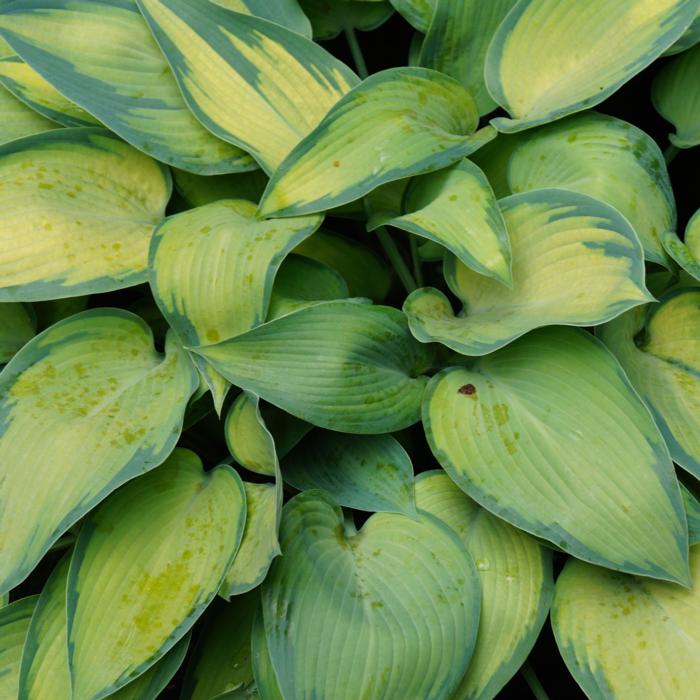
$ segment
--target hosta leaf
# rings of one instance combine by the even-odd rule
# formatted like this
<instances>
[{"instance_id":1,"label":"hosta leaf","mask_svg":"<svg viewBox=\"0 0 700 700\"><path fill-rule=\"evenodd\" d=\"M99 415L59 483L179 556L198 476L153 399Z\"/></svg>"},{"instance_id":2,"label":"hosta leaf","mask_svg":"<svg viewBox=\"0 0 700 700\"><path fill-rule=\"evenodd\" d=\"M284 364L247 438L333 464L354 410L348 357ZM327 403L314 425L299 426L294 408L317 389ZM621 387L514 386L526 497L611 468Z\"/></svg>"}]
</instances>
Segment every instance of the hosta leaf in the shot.
<instances>
[{"instance_id":1,"label":"hosta leaf","mask_svg":"<svg viewBox=\"0 0 700 700\"><path fill-rule=\"evenodd\" d=\"M298 0L213 0L217 5L240 13L252 15L272 21L309 38L312 34L310 21L300 6Z\"/></svg>"},{"instance_id":2,"label":"hosta leaf","mask_svg":"<svg viewBox=\"0 0 700 700\"><path fill-rule=\"evenodd\" d=\"M487 88L498 104L508 111L512 119L500 117L492 122L500 131L519 131L591 107L601 102L656 59L680 37L694 18L698 7L697 0L592 0L572 4L555 0L521 0L506 17L497 30L487 53L485 75Z\"/></svg>"},{"instance_id":3,"label":"hosta leaf","mask_svg":"<svg viewBox=\"0 0 700 700\"><path fill-rule=\"evenodd\" d=\"M59 128L59 125L47 119L33 110L14 96L11 92L0 86L0 146L15 139Z\"/></svg>"},{"instance_id":4,"label":"hosta leaf","mask_svg":"<svg viewBox=\"0 0 700 700\"><path fill-rule=\"evenodd\" d=\"M287 257L279 270L271 293L267 319L271 320L319 301L324 301L347 298L349 294L347 283L337 271L326 265L310 258L292 254Z\"/></svg>"},{"instance_id":5,"label":"hosta leaf","mask_svg":"<svg viewBox=\"0 0 700 700\"><path fill-rule=\"evenodd\" d=\"M686 226L684 242L680 240L675 232L671 231L667 232L662 239L663 246L671 257L691 276L696 280L700 281L700 208L691 218Z\"/></svg>"},{"instance_id":6,"label":"hosta leaf","mask_svg":"<svg viewBox=\"0 0 700 700\"><path fill-rule=\"evenodd\" d=\"M334 38L344 30L357 29L364 31L370 31L382 25L393 13L394 9L387 0L370 1L366 0L344 0L340 3L336 0L300 0L303 10L310 19L313 30L313 36L315 40L326 40Z\"/></svg>"},{"instance_id":7,"label":"hosta leaf","mask_svg":"<svg viewBox=\"0 0 700 700\"><path fill-rule=\"evenodd\" d=\"M251 658L256 687L261 691L260 696L266 700L284 700L279 689L279 684L270 658L265 631L262 612L260 608L254 618L251 633Z\"/></svg>"},{"instance_id":8,"label":"hosta leaf","mask_svg":"<svg viewBox=\"0 0 700 700\"><path fill-rule=\"evenodd\" d=\"M268 180L267 176L260 170L256 170L243 173L235 173L223 175L203 176L180 170L173 170L175 187L186 202L192 207L198 207L215 202L222 199L245 199L255 203L259 201Z\"/></svg>"},{"instance_id":9,"label":"hosta leaf","mask_svg":"<svg viewBox=\"0 0 700 700\"><path fill-rule=\"evenodd\" d=\"M190 451L181 449L174 452L164 465L122 488L90 515L82 527L71 563L67 587L68 647L74 700L103 697L118 689L147 669L172 648L194 623L214 597L238 548L245 521L245 495L242 483L233 468L222 466L205 473L198 457ZM94 625L95 615L100 615L101 625Z\"/></svg>"},{"instance_id":10,"label":"hosta leaf","mask_svg":"<svg viewBox=\"0 0 700 700\"><path fill-rule=\"evenodd\" d=\"M610 698L622 700L636 700L640 698L689 698L694 696L700 683L700 671L696 662L700 649L700 545L691 548L690 563L695 585L689 590L672 584L619 574L575 560L570 560L557 580L552 616L552 624L559 649L569 669L588 697L595 700Z\"/></svg>"},{"instance_id":11,"label":"hosta leaf","mask_svg":"<svg viewBox=\"0 0 700 700\"><path fill-rule=\"evenodd\" d=\"M404 515L381 513L370 516L358 534L351 526L344 530L342 511L324 491L308 491L293 498L284 508L280 538L284 556L277 560L262 589L264 619L270 657L285 700L317 697L354 700L361 697L410 698L448 698L464 674L474 646L479 616L480 599L479 581L472 559L452 531L435 518L425 514L414 520Z\"/></svg>"},{"instance_id":12,"label":"hosta leaf","mask_svg":"<svg viewBox=\"0 0 700 700\"><path fill-rule=\"evenodd\" d=\"M474 98L480 115L490 112L498 105L488 92L484 80L484 66L487 49L494 33L503 19L513 6L517 0L492 0L485 2L478 0L462 0L458 2L451 0L432 0L435 7L433 16L423 43L418 60L420 65L440 71L457 79L467 88Z\"/></svg>"},{"instance_id":13,"label":"hosta leaf","mask_svg":"<svg viewBox=\"0 0 700 700\"><path fill-rule=\"evenodd\" d=\"M319 46L294 32L260 18L238 14L212 4L185 0L138 0L139 5L173 70L185 100L196 117L217 136L249 151L267 172L274 170L296 144L317 125L331 106L358 81L353 72Z\"/></svg>"},{"instance_id":14,"label":"hosta leaf","mask_svg":"<svg viewBox=\"0 0 700 700\"><path fill-rule=\"evenodd\" d=\"M99 121L84 110L73 103L60 93L36 71L16 56L10 56L0 60L0 83L31 108L51 120L65 126L91 126L100 125Z\"/></svg>"},{"instance_id":15,"label":"hosta leaf","mask_svg":"<svg viewBox=\"0 0 700 700\"><path fill-rule=\"evenodd\" d=\"M452 367L434 377L426 393L423 416L426 435L434 454L455 482L481 505L520 528L552 542L574 556L618 570L687 583L687 528L679 490L666 446L647 409L637 395L613 356L591 335L578 329L560 327L537 330L498 352L480 359L468 368Z\"/></svg>"},{"instance_id":16,"label":"hosta leaf","mask_svg":"<svg viewBox=\"0 0 700 700\"><path fill-rule=\"evenodd\" d=\"M421 401L427 378L421 375L434 364L431 350L412 340L402 313L396 309L346 301L332 301L314 305L267 323L233 339L197 350L232 383L254 393L295 416L320 427L353 433L378 433L391 432L413 424L419 419Z\"/></svg>"},{"instance_id":17,"label":"hosta leaf","mask_svg":"<svg viewBox=\"0 0 700 700\"><path fill-rule=\"evenodd\" d=\"M508 167L514 150L525 138L529 138L531 134L511 134L499 133L497 137L471 156L470 158L485 174L497 197L502 198L512 194L508 180Z\"/></svg>"},{"instance_id":18,"label":"hosta leaf","mask_svg":"<svg viewBox=\"0 0 700 700\"><path fill-rule=\"evenodd\" d=\"M553 590L551 553L528 535L495 517L464 495L443 471L430 471L420 474L416 481L416 501L419 509L438 517L455 531L475 560L481 583L482 597L481 614L476 646L469 668L453 698L477 698L484 700L495 697L522 664L536 641L549 609Z\"/></svg>"},{"instance_id":19,"label":"hosta leaf","mask_svg":"<svg viewBox=\"0 0 700 700\"><path fill-rule=\"evenodd\" d=\"M18 54L66 97L86 110L132 145L157 159L193 172L216 173L253 169L256 165L246 153L212 136L187 109L172 73L138 10L134 0L18 0L8 4L0 14L0 27Z\"/></svg>"},{"instance_id":20,"label":"hosta leaf","mask_svg":"<svg viewBox=\"0 0 700 700\"><path fill-rule=\"evenodd\" d=\"M678 289L666 294L659 303L631 311L597 330L599 337L617 357L634 387L649 407L664 437L674 461L700 479L700 289Z\"/></svg>"},{"instance_id":21,"label":"hosta leaf","mask_svg":"<svg viewBox=\"0 0 700 700\"><path fill-rule=\"evenodd\" d=\"M691 545L697 544L700 540L700 501L694 496L692 492L681 483L681 492L683 499L688 523L689 541Z\"/></svg>"},{"instance_id":22,"label":"hosta leaf","mask_svg":"<svg viewBox=\"0 0 700 700\"><path fill-rule=\"evenodd\" d=\"M181 697L185 700L209 700L227 691L249 686L253 680L253 674L251 662L251 630L254 616L259 606L259 593L253 592L235 599L232 603L225 603L221 600L215 600L209 610L198 641L191 656L184 681Z\"/></svg>"},{"instance_id":23,"label":"hosta leaf","mask_svg":"<svg viewBox=\"0 0 700 700\"><path fill-rule=\"evenodd\" d=\"M285 481L300 490L322 489L332 494L339 505L366 511L403 513L411 516L415 515L415 507L413 468L410 458L398 441L390 435L372 435L366 436L348 435L316 430L288 454L282 464L282 473Z\"/></svg>"},{"instance_id":24,"label":"hosta leaf","mask_svg":"<svg viewBox=\"0 0 700 700\"><path fill-rule=\"evenodd\" d=\"M369 247L352 239L331 233L323 230L319 230L295 248L294 253L314 259L337 270L347 282L350 295L356 297L367 297L378 303L383 302L389 291L391 283L391 272L381 258Z\"/></svg>"},{"instance_id":25,"label":"hosta leaf","mask_svg":"<svg viewBox=\"0 0 700 700\"><path fill-rule=\"evenodd\" d=\"M652 88L652 100L657 111L676 128L676 132L668 135L672 144L680 148L689 148L700 145L700 46L696 46L676 57L666 64L655 79Z\"/></svg>"},{"instance_id":26,"label":"hosta leaf","mask_svg":"<svg viewBox=\"0 0 700 700\"><path fill-rule=\"evenodd\" d=\"M372 229L383 224L391 225L436 242L448 249L464 264L483 275L489 276L507 285L512 284L510 246L505 224L489 182L478 166L465 159L452 167L418 177L411 181L404 196L405 214L387 220L379 219L370 222Z\"/></svg>"},{"instance_id":27,"label":"hosta leaf","mask_svg":"<svg viewBox=\"0 0 700 700\"><path fill-rule=\"evenodd\" d=\"M457 81L436 71L422 68L394 68L370 76L336 103L316 128L294 148L273 175L261 201L261 215L272 216L297 215L322 211L356 200L384 183L448 166L477 149L496 134L489 127L476 133L478 117L472 97Z\"/></svg>"},{"instance_id":28,"label":"hosta leaf","mask_svg":"<svg viewBox=\"0 0 700 700\"><path fill-rule=\"evenodd\" d=\"M0 364L7 363L18 350L36 334L36 319L32 311L26 304L6 302L0 304Z\"/></svg>"},{"instance_id":29,"label":"hosta leaf","mask_svg":"<svg viewBox=\"0 0 700 700\"><path fill-rule=\"evenodd\" d=\"M673 55L684 51L693 46L700 41L700 10L699 8L695 17L695 18L683 34L668 50L664 52L663 56Z\"/></svg>"},{"instance_id":30,"label":"hosta leaf","mask_svg":"<svg viewBox=\"0 0 700 700\"><path fill-rule=\"evenodd\" d=\"M99 128L78 128L51 131L11 142L0 147L0 208L3 212L0 232L0 301L17 300L30 301L108 291L145 282L149 241L155 225L161 218L170 195L171 185L169 175L159 164Z\"/></svg>"},{"instance_id":31,"label":"hosta leaf","mask_svg":"<svg viewBox=\"0 0 700 700\"><path fill-rule=\"evenodd\" d=\"M117 486L162 462L172 450L179 435L186 403L196 387L196 376L184 352L169 337L164 356L154 350L150 330L137 316L117 309L96 309L65 319L30 341L9 363L0 375L0 457L4 477L0 485L0 530L4 533L0 548L0 590L5 591L22 581L57 538Z\"/></svg>"},{"instance_id":32,"label":"hosta leaf","mask_svg":"<svg viewBox=\"0 0 700 700\"><path fill-rule=\"evenodd\" d=\"M225 420L224 431L228 448L237 463L249 470L262 475L275 476L278 468L277 457L274 440L261 415L258 400L253 394L242 392L232 404Z\"/></svg>"},{"instance_id":33,"label":"hosta leaf","mask_svg":"<svg viewBox=\"0 0 700 700\"><path fill-rule=\"evenodd\" d=\"M20 665L24 643L38 596L29 596L0 608L0 697L9 699L17 697Z\"/></svg>"},{"instance_id":34,"label":"hosta leaf","mask_svg":"<svg viewBox=\"0 0 700 700\"><path fill-rule=\"evenodd\" d=\"M396 10L417 30L424 33L427 31L433 16L434 8L439 0L389 0Z\"/></svg>"},{"instance_id":35,"label":"hosta leaf","mask_svg":"<svg viewBox=\"0 0 700 700\"><path fill-rule=\"evenodd\" d=\"M647 259L668 266L668 259L661 244L661 235L676 228L676 208L670 181L662 153L654 141L644 132L628 123L602 114L587 112L539 129L528 135L513 152L508 171L509 186L514 194L540 188L559 187L573 190L599 199L614 207L629 220L643 245Z\"/></svg>"},{"instance_id":36,"label":"hosta leaf","mask_svg":"<svg viewBox=\"0 0 700 700\"><path fill-rule=\"evenodd\" d=\"M569 191L550 189L515 195L500 201L512 248L512 288L474 272L449 255L445 263L445 274L449 287L465 305L456 317L446 296L434 288L417 289L405 300L404 307L412 332L422 342L438 341L465 355L483 355L505 345L533 328L553 324L589 326L605 322L630 308L652 299L644 285L644 263L640 243L626 219L610 206L584 195Z\"/></svg>"}]
</instances>

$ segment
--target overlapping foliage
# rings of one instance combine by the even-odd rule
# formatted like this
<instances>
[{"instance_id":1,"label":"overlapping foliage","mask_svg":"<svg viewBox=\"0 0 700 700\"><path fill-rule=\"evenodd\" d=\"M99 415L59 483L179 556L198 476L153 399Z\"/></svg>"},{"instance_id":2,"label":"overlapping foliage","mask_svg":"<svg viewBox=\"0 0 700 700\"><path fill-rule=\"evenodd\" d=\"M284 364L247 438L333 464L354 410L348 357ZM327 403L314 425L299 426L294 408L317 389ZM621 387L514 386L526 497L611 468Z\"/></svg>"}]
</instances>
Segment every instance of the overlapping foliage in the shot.
<instances>
[{"instance_id":1,"label":"overlapping foliage","mask_svg":"<svg viewBox=\"0 0 700 700\"><path fill-rule=\"evenodd\" d=\"M0 4L0 464L0 698L30 700L145 700L178 696L186 700L485 700L496 697L520 668L538 699L545 693L527 661L549 615L561 658L590 699L695 698L700 687L700 329L700 198L676 200L667 166L679 152L700 146L700 0L3 0ZM410 56L392 56L392 67L369 75L355 31L370 32L390 20L414 31ZM652 89L637 104L668 122L666 142L607 112L605 100L643 71ZM344 34L355 66L346 65L322 42Z\"/></svg>"}]
</instances>

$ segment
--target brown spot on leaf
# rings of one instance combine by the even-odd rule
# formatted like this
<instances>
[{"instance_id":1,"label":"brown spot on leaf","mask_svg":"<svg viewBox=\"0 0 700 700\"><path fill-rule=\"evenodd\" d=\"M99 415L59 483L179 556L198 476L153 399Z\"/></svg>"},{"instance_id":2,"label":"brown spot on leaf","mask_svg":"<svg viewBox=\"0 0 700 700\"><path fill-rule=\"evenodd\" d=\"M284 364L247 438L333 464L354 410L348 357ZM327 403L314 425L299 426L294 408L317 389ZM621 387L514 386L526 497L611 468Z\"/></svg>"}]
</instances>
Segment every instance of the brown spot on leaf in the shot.
<instances>
[{"instance_id":1,"label":"brown spot on leaf","mask_svg":"<svg viewBox=\"0 0 700 700\"><path fill-rule=\"evenodd\" d=\"M337 168L339 168L341 165L340 161L337 161L337 160L333 162L333 166Z\"/></svg>"},{"instance_id":2,"label":"brown spot on leaf","mask_svg":"<svg viewBox=\"0 0 700 700\"><path fill-rule=\"evenodd\" d=\"M476 393L476 387L472 384L465 384L458 389L458 393L465 395L472 395Z\"/></svg>"}]
</instances>

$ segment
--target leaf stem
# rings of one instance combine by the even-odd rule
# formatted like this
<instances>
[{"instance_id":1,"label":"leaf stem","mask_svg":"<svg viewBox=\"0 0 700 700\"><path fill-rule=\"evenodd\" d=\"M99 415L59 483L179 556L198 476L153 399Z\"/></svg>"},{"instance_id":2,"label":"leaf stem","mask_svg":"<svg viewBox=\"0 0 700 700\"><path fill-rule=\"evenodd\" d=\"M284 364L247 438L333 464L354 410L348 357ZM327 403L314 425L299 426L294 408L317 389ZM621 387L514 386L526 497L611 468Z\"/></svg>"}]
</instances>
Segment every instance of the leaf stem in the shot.
<instances>
[{"instance_id":1,"label":"leaf stem","mask_svg":"<svg viewBox=\"0 0 700 700\"><path fill-rule=\"evenodd\" d=\"M549 700L547 693L539 680L534 670L529 662L525 662L521 669L521 672L531 691L536 700Z\"/></svg>"},{"instance_id":2,"label":"leaf stem","mask_svg":"<svg viewBox=\"0 0 700 700\"><path fill-rule=\"evenodd\" d=\"M418 242L416 236L409 233L409 239L411 256L412 260L413 272L417 285L420 287L424 286L420 255L418 248Z\"/></svg>"},{"instance_id":3,"label":"leaf stem","mask_svg":"<svg viewBox=\"0 0 700 700\"><path fill-rule=\"evenodd\" d=\"M680 151L680 149L671 143L665 150L663 154L666 164L669 165L673 161Z\"/></svg>"},{"instance_id":4,"label":"leaf stem","mask_svg":"<svg viewBox=\"0 0 700 700\"><path fill-rule=\"evenodd\" d=\"M351 52L353 60L358 74L363 81L369 75L364 57L355 32L354 27L346 27L344 30L345 36Z\"/></svg>"},{"instance_id":5,"label":"leaf stem","mask_svg":"<svg viewBox=\"0 0 700 700\"><path fill-rule=\"evenodd\" d=\"M418 288L418 286L411 272L393 239L384 226L382 226L376 229L376 233L379 241L404 287L409 294Z\"/></svg>"}]
</instances>

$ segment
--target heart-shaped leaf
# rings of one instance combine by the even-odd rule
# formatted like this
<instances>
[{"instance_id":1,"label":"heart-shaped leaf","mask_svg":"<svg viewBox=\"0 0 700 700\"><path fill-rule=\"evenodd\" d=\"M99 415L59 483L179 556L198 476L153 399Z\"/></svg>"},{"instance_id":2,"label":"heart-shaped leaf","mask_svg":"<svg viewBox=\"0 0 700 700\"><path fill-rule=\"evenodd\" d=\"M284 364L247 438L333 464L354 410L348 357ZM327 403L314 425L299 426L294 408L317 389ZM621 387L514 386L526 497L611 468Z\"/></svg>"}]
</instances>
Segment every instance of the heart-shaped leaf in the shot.
<instances>
[{"instance_id":1,"label":"heart-shaped leaf","mask_svg":"<svg viewBox=\"0 0 700 700\"><path fill-rule=\"evenodd\" d=\"M618 359L634 387L649 407L664 437L674 461L692 473L696 478L700 478L700 289L675 289L663 296L658 304L636 309L599 328L597 334Z\"/></svg>"},{"instance_id":2,"label":"heart-shaped leaf","mask_svg":"<svg viewBox=\"0 0 700 700\"><path fill-rule=\"evenodd\" d=\"M693 698L700 683L700 670L696 662L700 650L700 545L691 548L691 571L695 585L689 590L672 584L624 575L571 559L557 580L552 616L552 624L559 649L571 673L589 698Z\"/></svg>"},{"instance_id":3,"label":"heart-shaped leaf","mask_svg":"<svg viewBox=\"0 0 700 700\"><path fill-rule=\"evenodd\" d=\"M416 290L405 300L404 307L413 335L422 342L438 341L465 355L483 355L505 345L533 328L553 324L589 326L605 322L630 308L653 299L644 286L644 264L642 250L636 235L625 218L609 205L575 192L551 189L515 195L500 201L512 248L512 288L476 273L451 256L446 257L445 277L452 291L464 304L462 312L455 316L446 295L432 287Z\"/></svg>"},{"instance_id":4,"label":"heart-shaped leaf","mask_svg":"<svg viewBox=\"0 0 700 700\"><path fill-rule=\"evenodd\" d=\"M357 433L379 433L395 431L413 424L419 419L421 401L427 378L421 375L434 364L431 350L412 339L403 314L396 309L348 301L331 301L310 306L267 323L227 341L196 349L228 380L305 421L328 429Z\"/></svg>"},{"instance_id":5,"label":"heart-shaped leaf","mask_svg":"<svg viewBox=\"0 0 700 700\"><path fill-rule=\"evenodd\" d=\"M677 481L662 436L614 357L591 335L577 329L560 327L537 330L499 351L478 360L468 367L451 367L434 377L426 393L423 418L427 439L437 459L460 488L486 508L520 528L554 543L574 556L618 570L687 583L687 526Z\"/></svg>"},{"instance_id":6,"label":"heart-shaped leaf","mask_svg":"<svg viewBox=\"0 0 700 700\"><path fill-rule=\"evenodd\" d=\"M324 117L318 126L297 145L273 174L261 201L260 214L266 216L293 216L326 210L358 199L382 184L448 166L474 151L496 135L490 126L474 134L478 124L478 115L472 97L457 81L436 71L422 68L393 68L370 76L337 102Z\"/></svg>"},{"instance_id":7,"label":"heart-shaped leaf","mask_svg":"<svg viewBox=\"0 0 700 700\"><path fill-rule=\"evenodd\" d=\"M497 29L488 51L485 68L486 87L497 103L510 113L511 119L500 117L491 122L501 131L519 131L591 107L601 102L656 59L680 37L694 19L697 9L697 0L589 0L572 4L555 0L520 0Z\"/></svg>"},{"instance_id":8,"label":"heart-shaped leaf","mask_svg":"<svg viewBox=\"0 0 700 700\"><path fill-rule=\"evenodd\" d=\"M273 171L297 143L319 123L325 114L358 80L352 71L316 44L294 32L262 19L233 12L218 6L193 0L138 0L139 5L172 69L187 103L195 116L215 135L250 152L267 172Z\"/></svg>"},{"instance_id":9,"label":"heart-shaped leaf","mask_svg":"<svg viewBox=\"0 0 700 700\"><path fill-rule=\"evenodd\" d=\"M464 674L473 649L479 618L479 581L472 559L454 533L438 520L426 514L415 520L403 515L382 513L371 515L358 534L349 524L344 530L342 511L324 491L307 491L295 497L284 508L280 541L285 555L276 561L262 589L264 623L270 656L283 696L288 700L315 697L354 700L363 697L409 698L448 698Z\"/></svg>"},{"instance_id":10,"label":"heart-shaped leaf","mask_svg":"<svg viewBox=\"0 0 700 700\"><path fill-rule=\"evenodd\" d=\"M154 350L151 332L141 319L123 310L97 309L82 313L58 323L31 340L0 373L0 461L3 466L3 478L0 484L0 530L4 533L0 546L0 590L5 591L22 581L57 538L120 484L160 464L173 449L181 429L185 407L196 386L196 375L183 350L169 337L164 356Z\"/></svg>"},{"instance_id":11,"label":"heart-shaped leaf","mask_svg":"<svg viewBox=\"0 0 700 700\"><path fill-rule=\"evenodd\" d=\"M88 517L80 531L71 563L67 587L68 651L74 699L81 700L103 697L117 690L149 668L182 638L214 597L238 549L245 522L245 494L241 480L233 469L225 465L205 473L197 456L189 450L175 451L163 466L132 482L115 493ZM99 627L93 624L96 614L102 619ZM109 579L102 576L104 571L111 571Z\"/></svg>"},{"instance_id":12,"label":"heart-shaped leaf","mask_svg":"<svg viewBox=\"0 0 700 700\"><path fill-rule=\"evenodd\" d=\"M534 645L549 610L553 590L551 552L531 537L491 514L466 496L443 471L428 471L419 475L416 480L416 501L418 508L439 518L455 531L474 559L481 582L482 602L477 642L469 668L452 698L477 698L485 700L495 697L522 664Z\"/></svg>"},{"instance_id":13,"label":"heart-shaped leaf","mask_svg":"<svg viewBox=\"0 0 700 700\"><path fill-rule=\"evenodd\" d=\"M10 604L0 608L0 697L11 699L18 697L18 688L20 665L25 641L34 609L38 600L39 596L34 595L22 598Z\"/></svg>"},{"instance_id":14,"label":"heart-shaped leaf","mask_svg":"<svg viewBox=\"0 0 700 700\"><path fill-rule=\"evenodd\" d=\"M36 329L36 318L29 306L21 303L6 303L0 304L0 364L7 363L19 349L35 335Z\"/></svg>"}]
</instances>

